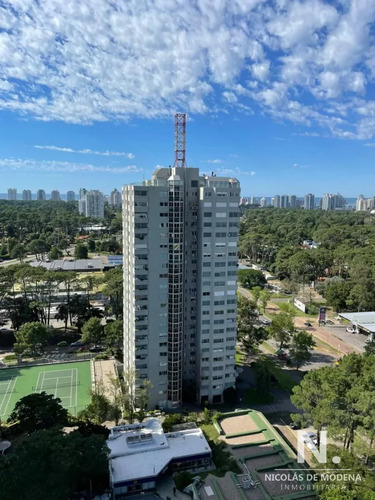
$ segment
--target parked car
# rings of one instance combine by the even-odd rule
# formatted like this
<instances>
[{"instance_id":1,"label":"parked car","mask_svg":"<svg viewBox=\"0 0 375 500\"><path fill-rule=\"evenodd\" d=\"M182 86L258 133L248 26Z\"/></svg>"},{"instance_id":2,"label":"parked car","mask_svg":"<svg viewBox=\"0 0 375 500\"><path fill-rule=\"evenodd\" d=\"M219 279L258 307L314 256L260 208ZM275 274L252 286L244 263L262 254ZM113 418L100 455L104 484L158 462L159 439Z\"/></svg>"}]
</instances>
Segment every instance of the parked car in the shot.
<instances>
[{"instance_id":1,"label":"parked car","mask_svg":"<svg viewBox=\"0 0 375 500\"><path fill-rule=\"evenodd\" d=\"M266 318L262 318L261 317L260 322L263 324L267 326L271 324L271 321Z\"/></svg>"},{"instance_id":2,"label":"parked car","mask_svg":"<svg viewBox=\"0 0 375 500\"><path fill-rule=\"evenodd\" d=\"M296 430L300 429L300 425L298 423L292 422L291 422L289 426L291 429Z\"/></svg>"},{"instance_id":3,"label":"parked car","mask_svg":"<svg viewBox=\"0 0 375 500\"><path fill-rule=\"evenodd\" d=\"M58 343L57 346L59 347L63 347L68 345L68 342L66 341L62 341Z\"/></svg>"},{"instance_id":4,"label":"parked car","mask_svg":"<svg viewBox=\"0 0 375 500\"><path fill-rule=\"evenodd\" d=\"M79 340L76 341L70 344L71 347L81 347L85 345L84 342L83 342Z\"/></svg>"},{"instance_id":5,"label":"parked car","mask_svg":"<svg viewBox=\"0 0 375 500\"><path fill-rule=\"evenodd\" d=\"M304 433L302 437L303 438L303 442L307 444L308 443L313 443L311 444L317 445L318 441L316 433L312 432L306 432L308 433Z\"/></svg>"},{"instance_id":6,"label":"parked car","mask_svg":"<svg viewBox=\"0 0 375 500\"><path fill-rule=\"evenodd\" d=\"M357 330L356 329L352 327L348 327L347 329L346 327L346 332L351 333L357 333Z\"/></svg>"},{"instance_id":7,"label":"parked car","mask_svg":"<svg viewBox=\"0 0 375 500\"><path fill-rule=\"evenodd\" d=\"M77 352L81 352L86 350L89 348L86 346L81 346L83 347L79 347L77 350Z\"/></svg>"},{"instance_id":8,"label":"parked car","mask_svg":"<svg viewBox=\"0 0 375 500\"><path fill-rule=\"evenodd\" d=\"M306 322L303 324L307 327L312 327L312 324L311 323L307 321L308 322Z\"/></svg>"}]
</instances>

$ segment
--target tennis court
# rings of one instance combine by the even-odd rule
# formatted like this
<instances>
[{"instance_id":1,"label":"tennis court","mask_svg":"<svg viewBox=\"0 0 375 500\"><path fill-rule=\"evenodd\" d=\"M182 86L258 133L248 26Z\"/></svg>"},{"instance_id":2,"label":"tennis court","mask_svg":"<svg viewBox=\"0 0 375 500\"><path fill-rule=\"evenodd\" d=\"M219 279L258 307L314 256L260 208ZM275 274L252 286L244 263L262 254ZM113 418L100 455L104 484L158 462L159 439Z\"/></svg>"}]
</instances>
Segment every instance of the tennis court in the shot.
<instances>
[{"instance_id":1,"label":"tennis court","mask_svg":"<svg viewBox=\"0 0 375 500\"><path fill-rule=\"evenodd\" d=\"M90 402L91 377L90 370L90 362L77 362L38 366L34 367L5 369L0 371L0 418L5 419L9 416L18 400L23 397L31 393L38 392L45 392L61 399L61 403L71 414L75 415L87 406Z\"/></svg>"}]
</instances>

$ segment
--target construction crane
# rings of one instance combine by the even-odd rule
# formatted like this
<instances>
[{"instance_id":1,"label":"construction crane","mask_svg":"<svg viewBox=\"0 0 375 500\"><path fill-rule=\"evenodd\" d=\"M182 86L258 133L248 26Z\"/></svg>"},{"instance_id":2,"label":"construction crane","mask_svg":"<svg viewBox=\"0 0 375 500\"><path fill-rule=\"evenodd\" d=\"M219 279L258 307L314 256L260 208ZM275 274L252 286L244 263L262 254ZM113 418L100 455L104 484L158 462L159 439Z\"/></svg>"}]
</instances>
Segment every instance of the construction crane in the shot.
<instances>
[{"instance_id":1,"label":"construction crane","mask_svg":"<svg viewBox=\"0 0 375 500\"><path fill-rule=\"evenodd\" d=\"M174 167L186 167L186 161L185 157L186 149L185 150L186 142L186 113L175 113L174 129L175 149L175 154Z\"/></svg>"}]
</instances>

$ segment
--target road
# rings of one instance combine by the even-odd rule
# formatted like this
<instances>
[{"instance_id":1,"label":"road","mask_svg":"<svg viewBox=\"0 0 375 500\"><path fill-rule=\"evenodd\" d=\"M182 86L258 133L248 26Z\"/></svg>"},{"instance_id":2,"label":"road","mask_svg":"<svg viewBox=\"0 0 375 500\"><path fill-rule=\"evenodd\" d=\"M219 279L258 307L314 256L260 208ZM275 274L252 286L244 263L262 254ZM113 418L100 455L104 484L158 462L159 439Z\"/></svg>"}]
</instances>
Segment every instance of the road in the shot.
<instances>
[{"instance_id":1,"label":"road","mask_svg":"<svg viewBox=\"0 0 375 500\"><path fill-rule=\"evenodd\" d=\"M347 332L345 327L341 325L324 326L318 326L316 319L310 319L306 317L296 317L294 323L297 328L305 330L313 335L317 343L312 359L303 369L313 369L332 364L335 360L343 355L353 352L359 353L363 352L365 342L367 337L360 334L351 334ZM266 312L271 313L278 313L278 308L277 303L270 301L267 306ZM253 299L250 291L238 286L239 293L249 299ZM304 324L307 320L314 324L312 327L307 328ZM268 341L271 345L273 341Z\"/></svg>"}]
</instances>

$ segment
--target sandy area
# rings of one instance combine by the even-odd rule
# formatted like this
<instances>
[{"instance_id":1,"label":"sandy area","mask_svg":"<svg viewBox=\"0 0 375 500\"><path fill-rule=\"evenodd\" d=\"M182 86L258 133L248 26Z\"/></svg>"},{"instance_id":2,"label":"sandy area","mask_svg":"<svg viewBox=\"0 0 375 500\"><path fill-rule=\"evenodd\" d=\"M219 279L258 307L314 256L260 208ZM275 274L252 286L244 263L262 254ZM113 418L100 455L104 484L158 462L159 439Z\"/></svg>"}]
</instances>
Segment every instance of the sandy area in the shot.
<instances>
[{"instance_id":1,"label":"sandy area","mask_svg":"<svg viewBox=\"0 0 375 500\"><path fill-rule=\"evenodd\" d=\"M265 440L265 437L262 431L260 433L243 436L234 438L227 438L224 436L220 436L221 440L225 441L226 444L230 446L235 445L252 443Z\"/></svg>"},{"instance_id":2,"label":"sandy area","mask_svg":"<svg viewBox=\"0 0 375 500\"><path fill-rule=\"evenodd\" d=\"M113 386L109 380L116 377L115 364L115 360L99 360L97 361L93 361L94 365L94 370L95 382L97 387L102 387L107 397L112 401L114 392Z\"/></svg>"},{"instance_id":3,"label":"sandy area","mask_svg":"<svg viewBox=\"0 0 375 500\"><path fill-rule=\"evenodd\" d=\"M254 431L258 429L258 427L253 421L249 415L239 415L241 416L230 417L223 419L220 424L225 434L233 434L245 432L249 432Z\"/></svg>"},{"instance_id":4,"label":"sandy area","mask_svg":"<svg viewBox=\"0 0 375 500\"><path fill-rule=\"evenodd\" d=\"M268 455L264 457L260 457L248 460L246 460L246 465L250 471L254 470L257 468L269 465L278 464L282 462L282 460L279 455L280 454L276 454L272 455Z\"/></svg>"}]
</instances>

